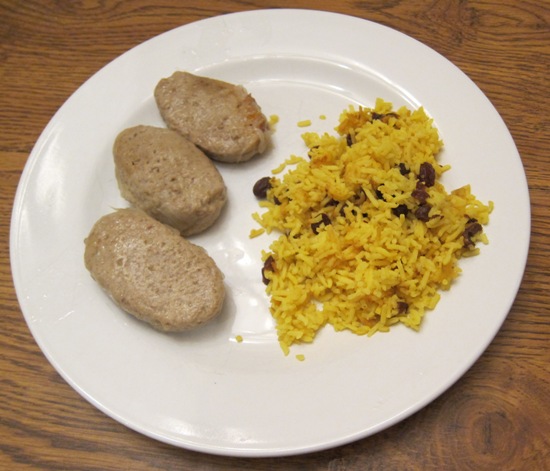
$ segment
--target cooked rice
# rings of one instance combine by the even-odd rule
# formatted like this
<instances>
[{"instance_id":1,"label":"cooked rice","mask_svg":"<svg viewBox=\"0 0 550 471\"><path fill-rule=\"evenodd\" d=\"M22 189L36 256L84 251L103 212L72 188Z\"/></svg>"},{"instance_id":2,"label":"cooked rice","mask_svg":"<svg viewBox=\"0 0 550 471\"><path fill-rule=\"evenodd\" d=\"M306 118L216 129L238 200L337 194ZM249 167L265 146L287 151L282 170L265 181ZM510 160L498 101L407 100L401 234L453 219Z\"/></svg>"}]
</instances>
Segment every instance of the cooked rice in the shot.
<instances>
[{"instance_id":1,"label":"cooked rice","mask_svg":"<svg viewBox=\"0 0 550 471\"><path fill-rule=\"evenodd\" d=\"M461 257L478 254L475 242L488 242L480 227L488 223L493 206L491 202L486 205L476 199L468 185L448 193L438 178L451 167L438 164L436 158L443 144L433 123L422 108L412 111L404 107L394 112L391 104L378 99L374 109L350 107L341 114L336 135L305 133L303 138L309 150L307 158L292 156L274 170L270 188L260 204L266 211L252 216L268 234L274 231L280 235L262 255L271 313L276 321L278 336L282 350L288 355L291 344L313 341L319 329L330 323L337 332L346 329L361 335L388 331L392 325L400 323L417 330L426 311L435 308L440 298L440 291L450 289L453 280L461 273L458 262ZM433 169L434 183L430 186L425 173L427 161ZM251 236L260 236L261 230L252 230ZM474 224L478 230L469 231Z\"/></svg>"}]
</instances>

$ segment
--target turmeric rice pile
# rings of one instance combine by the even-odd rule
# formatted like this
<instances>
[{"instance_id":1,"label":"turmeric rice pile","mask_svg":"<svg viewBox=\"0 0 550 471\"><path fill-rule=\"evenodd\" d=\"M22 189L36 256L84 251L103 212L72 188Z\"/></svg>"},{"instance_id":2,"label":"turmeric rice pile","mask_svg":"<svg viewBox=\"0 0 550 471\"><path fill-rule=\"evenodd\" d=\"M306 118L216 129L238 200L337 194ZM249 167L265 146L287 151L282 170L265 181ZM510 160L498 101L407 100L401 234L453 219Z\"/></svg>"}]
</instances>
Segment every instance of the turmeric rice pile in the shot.
<instances>
[{"instance_id":1,"label":"turmeric rice pile","mask_svg":"<svg viewBox=\"0 0 550 471\"><path fill-rule=\"evenodd\" d=\"M329 323L337 332L346 329L360 335L386 331L399 322L418 331L426 311L436 308L442 290L448 290L461 271L458 265L459 258L478 254L477 242L488 243L482 227L488 223L493 204L478 201L467 185L448 193L438 179L451 168L436 161L443 144L433 123L422 108L412 111L403 107L394 112L391 104L378 99L373 109L350 107L341 114L336 135L305 133L303 139L309 150L306 157L292 156L269 176L258 182L254 190L265 212L252 215L262 228L251 231L251 237L274 231L278 236L262 254L263 266L262 274L270 300L270 311L276 321L279 342L286 356L294 343L312 342L320 329Z\"/></svg>"}]
</instances>

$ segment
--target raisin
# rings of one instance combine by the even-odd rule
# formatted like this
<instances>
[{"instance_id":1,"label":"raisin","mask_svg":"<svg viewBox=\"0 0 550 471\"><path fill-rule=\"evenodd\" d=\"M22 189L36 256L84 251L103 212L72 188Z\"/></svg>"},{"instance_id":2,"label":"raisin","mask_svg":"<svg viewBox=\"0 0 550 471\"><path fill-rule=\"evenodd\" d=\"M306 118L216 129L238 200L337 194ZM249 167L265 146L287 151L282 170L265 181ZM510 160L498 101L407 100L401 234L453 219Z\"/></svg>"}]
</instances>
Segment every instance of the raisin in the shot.
<instances>
[{"instance_id":1,"label":"raisin","mask_svg":"<svg viewBox=\"0 0 550 471\"><path fill-rule=\"evenodd\" d=\"M430 219L429 214L430 209L431 210L432 206L426 203L424 203L419 206L414 213L417 219L421 221L426 222Z\"/></svg>"},{"instance_id":2,"label":"raisin","mask_svg":"<svg viewBox=\"0 0 550 471\"><path fill-rule=\"evenodd\" d=\"M386 113L382 113L372 112L372 120L380 120L386 124L388 124L389 118L390 117L399 118L399 114L392 112Z\"/></svg>"},{"instance_id":3,"label":"raisin","mask_svg":"<svg viewBox=\"0 0 550 471\"><path fill-rule=\"evenodd\" d=\"M465 229L463 233L464 241L464 246L467 248L471 248L476 245L472 239L472 237L482 231L483 229L480 223L476 219L470 218L466 224Z\"/></svg>"},{"instance_id":4,"label":"raisin","mask_svg":"<svg viewBox=\"0 0 550 471\"><path fill-rule=\"evenodd\" d=\"M404 176L409 174L410 173L410 169L408 168L407 167L404 163L400 163L399 166L399 168L400 174Z\"/></svg>"},{"instance_id":5,"label":"raisin","mask_svg":"<svg viewBox=\"0 0 550 471\"><path fill-rule=\"evenodd\" d=\"M253 187L253 191L254 195L258 198L265 199L267 195L267 191L272 187L271 182L271 178L269 177L263 177L256 182Z\"/></svg>"},{"instance_id":6,"label":"raisin","mask_svg":"<svg viewBox=\"0 0 550 471\"><path fill-rule=\"evenodd\" d=\"M419 172L418 179L422 182L429 188L435 184L436 174L434 167L428 162L423 162L420 166Z\"/></svg>"},{"instance_id":7,"label":"raisin","mask_svg":"<svg viewBox=\"0 0 550 471\"><path fill-rule=\"evenodd\" d=\"M426 185L420 181L418 181L415 190L412 191L411 195L422 204L426 203L427 198L428 200L429 195L426 189Z\"/></svg>"},{"instance_id":8,"label":"raisin","mask_svg":"<svg viewBox=\"0 0 550 471\"><path fill-rule=\"evenodd\" d=\"M275 261L274 257L271 255L266 259L262 268L262 280L265 285L269 284L269 280L265 275L267 271L271 271L271 272L275 271Z\"/></svg>"},{"instance_id":9,"label":"raisin","mask_svg":"<svg viewBox=\"0 0 550 471\"><path fill-rule=\"evenodd\" d=\"M323 213L321 217L321 220L317 222L311 224L311 228L314 234L318 234L319 227L323 225L327 226L331 224L331 221L328 215Z\"/></svg>"},{"instance_id":10,"label":"raisin","mask_svg":"<svg viewBox=\"0 0 550 471\"><path fill-rule=\"evenodd\" d=\"M393 112L386 113L382 113L372 112L372 119L375 120L381 120L387 124L389 116L390 117L400 118L398 114Z\"/></svg>"},{"instance_id":11,"label":"raisin","mask_svg":"<svg viewBox=\"0 0 550 471\"><path fill-rule=\"evenodd\" d=\"M392 213L396 216L404 215L405 216L407 215L409 210L407 206L405 204L401 204L394 208L392 208Z\"/></svg>"},{"instance_id":12,"label":"raisin","mask_svg":"<svg viewBox=\"0 0 550 471\"><path fill-rule=\"evenodd\" d=\"M398 314L403 314L407 313L409 308L409 304L405 302L401 301L397 302Z\"/></svg>"}]
</instances>

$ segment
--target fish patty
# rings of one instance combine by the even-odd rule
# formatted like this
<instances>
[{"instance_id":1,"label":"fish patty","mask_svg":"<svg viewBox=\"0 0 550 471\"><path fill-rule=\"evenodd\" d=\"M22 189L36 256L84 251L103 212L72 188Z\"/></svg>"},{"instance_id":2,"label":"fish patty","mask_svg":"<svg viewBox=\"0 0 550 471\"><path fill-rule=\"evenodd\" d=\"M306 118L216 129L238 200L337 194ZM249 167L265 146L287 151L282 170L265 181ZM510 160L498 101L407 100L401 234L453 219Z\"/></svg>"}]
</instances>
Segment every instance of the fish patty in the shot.
<instances>
[{"instance_id":1,"label":"fish patty","mask_svg":"<svg viewBox=\"0 0 550 471\"><path fill-rule=\"evenodd\" d=\"M96 222L85 241L84 264L98 283L123 310L161 331L184 331L198 327L214 319L222 310L225 293L222 273L204 249L186 240L173 229L155 220L139 209L128 208L118 210L102 217Z\"/></svg>"},{"instance_id":2,"label":"fish patty","mask_svg":"<svg viewBox=\"0 0 550 471\"><path fill-rule=\"evenodd\" d=\"M161 115L168 127L177 131L203 150L212 159L224 162L244 162L265 151L269 142L269 124L255 100L243 87L218 80L178 71L171 76L160 80L155 89L154 96Z\"/></svg>"},{"instance_id":3,"label":"fish patty","mask_svg":"<svg viewBox=\"0 0 550 471\"><path fill-rule=\"evenodd\" d=\"M202 232L213 224L218 218L227 200L227 191L221 175L210 159L192 143L176 132L169 129L141 125L123 130L116 138L113 148L115 167L115 173L122 196L133 205L143 210L154 218L175 228L185 237Z\"/></svg>"}]
</instances>

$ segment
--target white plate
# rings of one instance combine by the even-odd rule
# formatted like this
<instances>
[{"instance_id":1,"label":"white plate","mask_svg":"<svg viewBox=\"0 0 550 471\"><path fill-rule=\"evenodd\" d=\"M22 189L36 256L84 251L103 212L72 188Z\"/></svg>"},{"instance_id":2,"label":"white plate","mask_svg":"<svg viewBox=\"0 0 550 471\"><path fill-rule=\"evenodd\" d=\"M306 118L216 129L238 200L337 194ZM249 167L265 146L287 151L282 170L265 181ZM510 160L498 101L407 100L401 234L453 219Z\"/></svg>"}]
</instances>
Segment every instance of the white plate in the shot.
<instances>
[{"instance_id":1,"label":"white plate","mask_svg":"<svg viewBox=\"0 0 550 471\"><path fill-rule=\"evenodd\" d=\"M55 115L39 139L26 165L16 197L11 228L11 259L15 285L24 316L40 348L64 379L86 399L116 420L155 439L194 450L233 456L268 456L303 453L343 444L378 432L419 410L451 386L479 357L496 334L511 307L523 275L530 235L530 206L525 174L516 147L500 116L480 90L450 62L422 44L394 30L361 19L323 12L294 10L264 10L220 16L181 27L147 41L116 59L83 84ZM379 96L397 105L423 106L434 118L446 144L441 160L453 166L443 181L449 190L469 182L481 201L493 200L496 207L486 231L490 240L480 256L462 261L463 275L427 317L419 334L402 326L370 338L325 329L312 345L295 347L287 358L279 349L260 274L260 250L270 242L264 237L251 241L248 237L257 203L251 191L254 182L292 154L304 151L297 122L311 118L313 131L332 131L340 112L350 103L372 105ZM96 220L114 208L125 206L116 186L111 149L116 134L125 127L138 124L163 125L151 94L158 80L179 68L245 85L255 96L266 114L280 116L271 152L242 166L219 165L229 190L229 204L218 224L192 241L204 246L226 274L227 303L220 319L193 334L167 335L158 333L117 309L88 275L83 264L83 240ZM305 362L295 360L297 352L306 354ZM235 335L242 335L244 342L236 342Z\"/></svg>"}]
</instances>

